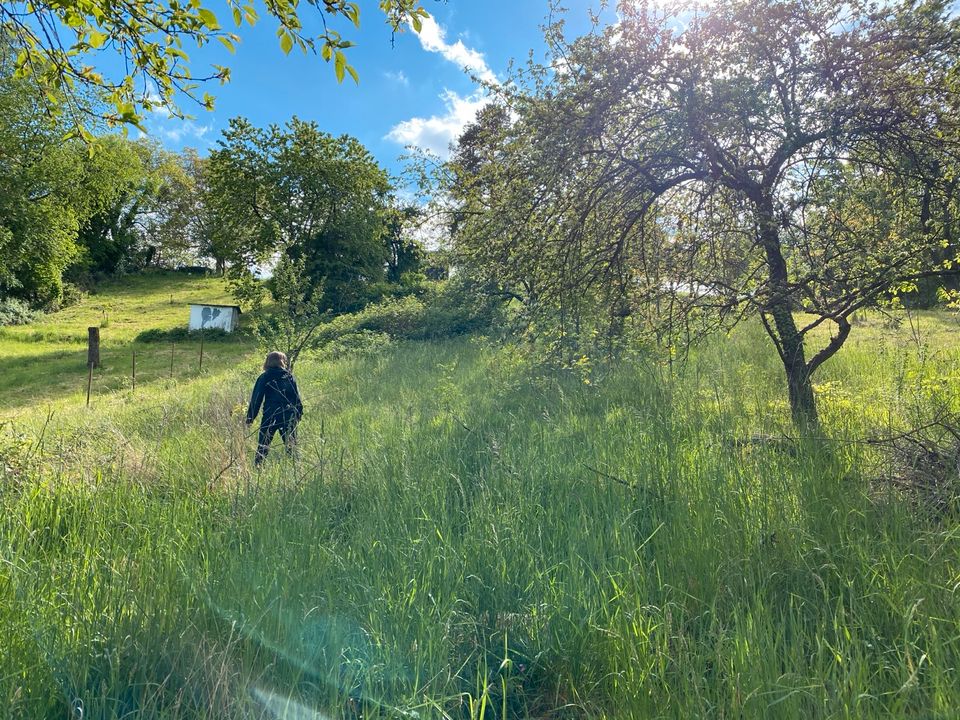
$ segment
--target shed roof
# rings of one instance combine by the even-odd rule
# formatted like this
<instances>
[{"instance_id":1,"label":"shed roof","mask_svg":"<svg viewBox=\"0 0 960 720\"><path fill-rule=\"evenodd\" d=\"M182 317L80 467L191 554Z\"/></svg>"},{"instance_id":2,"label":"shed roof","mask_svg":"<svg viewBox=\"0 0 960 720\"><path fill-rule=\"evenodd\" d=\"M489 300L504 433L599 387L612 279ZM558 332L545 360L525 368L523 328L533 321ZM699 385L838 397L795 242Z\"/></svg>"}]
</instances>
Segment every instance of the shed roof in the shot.
<instances>
[{"instance_id":1,"label":"shed roof","mask_svg":"<svg viewBox=\"0 0 960 720\"><path fill-rule=\"evenodd\" d=\"M242 314L241 306L235 305L227 305L212 303L189 303L188 305L191 307L215 307L235 309Z\"/></svg>"}]
</instances>

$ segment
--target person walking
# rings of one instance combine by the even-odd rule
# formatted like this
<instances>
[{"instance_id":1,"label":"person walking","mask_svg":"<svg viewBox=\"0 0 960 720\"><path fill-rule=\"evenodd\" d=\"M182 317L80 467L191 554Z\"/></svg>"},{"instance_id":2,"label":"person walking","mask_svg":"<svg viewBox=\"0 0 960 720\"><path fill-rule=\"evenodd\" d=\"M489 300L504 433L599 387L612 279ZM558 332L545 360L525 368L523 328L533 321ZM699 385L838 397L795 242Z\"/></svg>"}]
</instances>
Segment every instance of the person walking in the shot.
<instances>
[{"instance_id":1,"label":"person walking","mask_svg":"<svg viewBox=\"0 0 960 720\"><path fill-rule=\"evenodd\" d=\"M303 414L303 408L298 388L295 379L288 369L288 362L285 354L274 350L266 356L262 373L257 380L254 387L246 417L246 425L251 426L263 406L263 410L259 432L255 464L258 468L263 464L274 436L279 431L289 456L293 453L296 441L296 427Z\"/></svg>"}]
</instances>

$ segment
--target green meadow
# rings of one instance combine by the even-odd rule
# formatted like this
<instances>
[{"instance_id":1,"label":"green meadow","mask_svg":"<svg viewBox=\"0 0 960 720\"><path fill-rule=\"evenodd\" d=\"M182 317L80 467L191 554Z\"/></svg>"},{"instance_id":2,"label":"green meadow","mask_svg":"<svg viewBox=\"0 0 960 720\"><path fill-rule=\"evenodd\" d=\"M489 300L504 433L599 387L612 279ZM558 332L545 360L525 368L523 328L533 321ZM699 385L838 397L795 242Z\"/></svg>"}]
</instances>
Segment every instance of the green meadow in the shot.
<instances>
[{"instance_id":1,"label":"green meadow","mask_svg":"<svg viewBox=\"0 0 960 720\"><path fill-rule=\"evenodd\" d=\"M188 326L189 303L233 304L232 298L224 281L169 272L158 273L128 276L102 284L96 294L89 295L80 303L28 325L0 327L0 354L5 360L0 381L0 418L7 413L36 411L39 405L50 403L67 407L85 402L87 379L87 327L97 326L100 330L102 367L94 371L92 393L95 397L132 385L133 355L136 351L137 384L148 385L171 378L171 355L173 360L173 378L195 378L199 372L199 337L176 338L173 342L139 342L137 337L146 331L167 331ZM217 372L231 368L250 352L252 344L241 339L227 342L204 343L204 371Z\"/></svg>"},{"instance_id":2,"label":"green meadow","mask_svg":"<svg viewBox=\"0 0 960 720\"><path fill-rule=\"evenodd\" d=\"M241 419L259 361L255 345L243 339L210 344L202 373L194 366L195 344L178 344L174 377L169 377L169 344L134 341L144 329L168 330L186 323L186 301L225 299L220 281L146 278L117 284L40 324L2 330L0 482L0 715L15 718L955 718L960 710L960 527L954 507L935 514L890 479L894 472L864 437L908 426L920 409L960 407L960 352L955 315L931 312L893 322L876 314L860 318L849 343L816 378L825 437L793 438L778 361L759 327L745 326L670 368L641 353L616 367L582 363L577 371L546 371L519 348L479 337L395 345L343 357L309 356L296 365L306 410L297 459L287 459L276 445L263 473L252 470L253 441ZM85 408L84 335L108 303L103 370L96 375L93 402ZM126 368L133 349L138 350L138 386L131 389Z\"/></svg>"}]
</instances>

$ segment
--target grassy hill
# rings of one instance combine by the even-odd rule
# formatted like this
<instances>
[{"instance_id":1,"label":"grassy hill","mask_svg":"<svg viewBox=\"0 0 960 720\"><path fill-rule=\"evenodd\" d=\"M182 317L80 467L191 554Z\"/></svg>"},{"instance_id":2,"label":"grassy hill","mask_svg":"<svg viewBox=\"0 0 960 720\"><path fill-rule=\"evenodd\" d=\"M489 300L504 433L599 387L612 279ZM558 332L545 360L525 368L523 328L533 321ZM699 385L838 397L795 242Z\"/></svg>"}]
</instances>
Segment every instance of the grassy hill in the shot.
<instances>
[{"instance_id":1,"label":"grassy hill","mask_svg":"<svg viewBox=\"0 0 960 720\"><path fill-rule=\"evenodd\" d=\"M251 469L252 439L240 419L256 367L247 345L224 345L207 376L189 369L170 382L161 371L134 394L122 386L124 355L143 326L170 327L186 319L164 302L165 283L151 278L149 322L117 326L117 348L90 412L65 380L51 415L8 388L0 400L18 412L0 439L0 704L9 717L158 718L953 718L960 703L960 529L955 512L921 513L871 446L857 441L869 430L908 421L912 412L944 405L960 410L960 360L953 317L928 313L917 332L874 318L860 322L851 345L827 366L818 386L828 440L776 442L790 427L778 365L757 327L720 339L673 372L640 359L611 369L598 365L575 372L546 372L517 351L479 339L401 344L336 360L307 357L297 368L307 410L296 462L275 451L262 475ZM86 328L90 308L51 318L47 326L68 335ZM38 361L52 377L75 373L65 358ZM182 299L209 287L176 280Z\"/></svg>"},{"instance_id":2,"label":"grassy hill","mask_svg":"<svg viewBox=\"0 0 960 720\"><path fill-rule=\"evenodd\" d=\"M130 276L105 284L79 304L26 326L0 327L0 354L6 361L0 375L0 414L34 411L38 404L74 405L85 402L87 375L86 363L87 331L88 326L100 326L102 367L94 372L94 396L99 397L111 391L132 386L132 351L137 353L137 384L143 386L170 379L171 354L173 358L173 379L194 377L199 371L199 342L197 338L170 343L144 343L136 341L137 336L148 330L165 331L187 327L190 302L228 303L233 302L222 279L198 277L174 273L158 273L149 275ZM204 343L204 372L216 373L232 367L251 352L253 344L242 339L234 342Z\"/></svg>"}]
</instances>

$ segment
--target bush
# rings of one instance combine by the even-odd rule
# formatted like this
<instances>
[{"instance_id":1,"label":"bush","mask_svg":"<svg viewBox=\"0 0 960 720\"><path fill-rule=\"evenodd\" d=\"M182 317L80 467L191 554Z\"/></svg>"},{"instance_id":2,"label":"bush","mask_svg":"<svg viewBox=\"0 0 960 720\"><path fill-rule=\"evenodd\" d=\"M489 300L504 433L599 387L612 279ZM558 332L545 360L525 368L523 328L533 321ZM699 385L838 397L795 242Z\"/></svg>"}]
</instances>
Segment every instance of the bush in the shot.
<instances>
[{"instance_id":1,"label":"bush","mask_svg":"<svg viewBox=\"0 0 960 720\"><path fill-rule=\"evenodd\" d=\"M426 306L422 300L412 296L388 300L368 307L356 314L357 318L356 329L384 333L398 339L407 339L418 335L422 327L426 313Z\"/></svg>"},{"instance_id":2,"label":"bush","mask_svg":"<svg viewBox=\"0 0 960 720\"><path fill-rule=\"evenodd\" d=\"M330 342L323 349L322 356L331 359L337 359L354 356L365 356L375 354L390 346L392 342L390 335L369 330L362 330L345 334Z\"/></svg>"},{"instance_id":3,"label":"bush","mask_svg":"<svg viewBox=\"0 0 960 720\"><path fill-rule=\"evenodd\" d=\"M412 296L422 298L429 296L435 291L436 283L427 280L421 276L406 272L399 283L385 281L372 283L364 288L365 305L378 304L391 299L401 299Z\"/></svg>"},{"instance_id":4,"label":"bush","mask_svg":"<svg viewBox=\"0 0 960 720\"><path fill-rule=\"evenodd\" d=\"M43 314L31 308L29 304L19 299L10 298L5 300L0 300L0 326L25 325L35 321Z\"/></svg>"},{"instance_id":5,"label":"bush","mask_svg":"<svg viewBox=\"0 0 960 720\"><path fill-rule=\"evenodd\" d=\"M441 284L435 296L427 303L421 329L423 339L457 336L470 333L487 331L498 323L502 309L502 302L498 299L484 295L475 288L461 281L452 280Z\"/></svg>"},{"instance_id":6,"label":"bush","mask_svg":"<svg viewBox=\"0 0 960 720\"><path fill-rule=\"evenodd\" d=\"M76 283L65 281L62 284L59 295L51 298L43 304L43 311L51 313L58 312L66 308L80 304L88 296L88 290Z\"/></svg>"},{"instance_id":7,"label":"bush","mask_svg":"<svg viewBox=\"0 0 960 720\"><path fill-rule=\"evenodd\" d=\"M431 287L420 287L420 297L413 294L372 304L360 311L339 316L321 328L316 339L317 346L328 344L346 336L366 332L385 335L393 340L415 340L438 339L488 330L496 321L500 307L499 302L482 296L463 284L450 281L443 284L430 283Z\"/></svg>"},{"instance_id":8,"label":"bush","mask_svg":"<svg viewBox=\"0 0 960 720\"><path fill-rule=\"evenodd\" d=\"M63 287L62 296L59 303L60 309L66 308L80 304L87 296L87 291L79 285L69 282L64 282Z\"/></svg>"}]
</instances>

